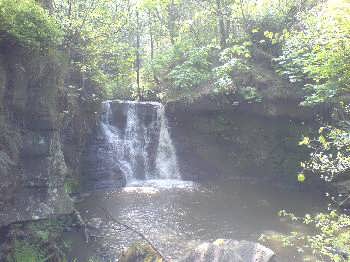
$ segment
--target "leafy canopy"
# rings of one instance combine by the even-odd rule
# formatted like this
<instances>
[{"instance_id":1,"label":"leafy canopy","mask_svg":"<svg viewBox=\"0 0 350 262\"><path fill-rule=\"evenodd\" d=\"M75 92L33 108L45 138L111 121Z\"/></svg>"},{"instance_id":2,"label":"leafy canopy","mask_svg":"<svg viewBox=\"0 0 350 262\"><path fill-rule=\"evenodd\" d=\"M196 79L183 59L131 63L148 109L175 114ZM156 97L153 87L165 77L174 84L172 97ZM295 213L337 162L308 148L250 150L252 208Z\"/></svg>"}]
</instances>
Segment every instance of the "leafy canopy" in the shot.
<instances>
[{"instance_id":1,"label":"leafy canopy","mask_svg":"<svg viewBox=\"0 0 350 262\"><path fill-rule=\"evenodd\" d=\"M286 77L291 82L298 86L302 86L306 92L306 98L304 104L310 105L330 101L334 101L350 91L350 2L346 0L336 0L332 1L328 1L316 7L309 12L302 16L298 26L289 34L289 38L284 45L283 50L283 54L276 60L280 68L278 70L282 76Z\"/></svg>"},{"instance_id":2,"label":"leafy canopy","mask_svg":"<svg viewBox=\"0 0 350 262\"><path fill-rule=\"evenodd\" d=\"M55 19L50 16L40 5L33 0L0 0L0 41L8 37L12 37L16 41L25 46L28 46L32 48L45 48L50 46L59 44L62 36L60 28Z\"/></svg>"}]
</instances>

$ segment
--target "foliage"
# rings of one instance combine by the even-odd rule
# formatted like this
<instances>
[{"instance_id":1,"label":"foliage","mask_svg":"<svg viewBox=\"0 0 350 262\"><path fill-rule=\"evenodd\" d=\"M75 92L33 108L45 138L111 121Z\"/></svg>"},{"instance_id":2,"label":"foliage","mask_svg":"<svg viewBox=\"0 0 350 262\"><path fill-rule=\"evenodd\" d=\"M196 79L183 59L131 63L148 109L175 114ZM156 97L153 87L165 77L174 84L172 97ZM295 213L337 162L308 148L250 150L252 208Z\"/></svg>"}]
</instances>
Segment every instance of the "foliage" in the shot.
<instances>
[{"instance_id":1,"label":"foliage","mask_svg":"<svg viewBox=\"0 0 350 262\"><path fill-rule=\"evenodd\" d=\"M102 87L108 97L134 98L136 91L136 69L141 66L141 80L142 92L164 97L189 96L212 92L236 92L242 87L241 95L251 100L256 88L253 84L242 81L243 77L250 78L249 74L256 50L263 50L273 57L278 55L290 28L298 22L299 14L315 5L315 1L276 1L272 0L256 1L246 0L242 1L222 0L213 1L153 0L132 1L112 0L95 1L91 0L53 0L52 19L34 0L0 0L0 18L4 21L2 31L11 35L19 41L29 45L41 46L59 42L63 30L63 48L68 51L71 65L80 75L83 89L88 78ZM293 48L293 41L299 43L298 30L294 30L292 38L285 44L285 51ZM282 56L280 62L287 66L283 60L291 60ZM298 70L298 66L290 64L293 70ZM337 71L340 72L345 68L339 67ZM347 59L340 53L339 58ZM330 37L333 30L328 30ZM331 46L338 46L339 41ZM332 59L337 62L337 56ZM329 67L335 66L331 62Z\"/></svg>"},{"instance_id":2,"label":"foliage","mask_svg":"<svg viewBox=\"0 0 350 262\"><path fill-rule=\"evenodd\" d=\"M200 85L203 82L208 80L210 76L210 47L204 47L202 48L194 48L182 54L182 56L184 61L180 64L176 65L169 73L169 80L173 82L176 87L182 89L186 89L193 88Z\"/></svg>"},{"instance_id":3,"label":"foliage","mask_svg":"<svg viewBox=\"0 0 350 262\"><path fill-rule=\"evenodd\" d=\"M38 4L33 0L0 0L0 39L10 37L22 44L34 48L45 48L50 46L59 44L61 39L61 33L60 28L55 19L54 19Z\"/></svg>"},{"instance_id":4,"label":"foliage","mask_svg":"<svg viewBox=\"0 0 350 262\"><path fill-rule=\"evenodd\" d=\"M101 1L87 0L89 1L82 0L72 1L56 0L55 5L54 14L56 18L60 23L64 33L64 48L68 51L70 58L72 67L80 73L84 87L84 83L87 78L91 79L100 86L102 86L107 96L123 96L125 92L127 97L132 93L131 86L134 76L133 68L135 60L135 49L133 45L135 28L131 17L130 8L125 1L113 1L105 0Z\"/></svg>"},{"instance_id":5,"label":"foliage","mask_svg":"<svg viewBox=\"0 0 350 262\"><path fill-rule=\"evenodd\" d=\"M70 194L74 192L78 192L77 191L79 187L79 185L78 181L75 181L77 180L71 177L67 178L66 177L64 184L64 191L68 194Z\"/></svg>"},{"instance_id":6,"label":"foliage","mask_svg":"<svg viewBox=\"0 0 350 262\"><path fill-rule=\"evenodd\" d=\"M283 54L274 60L277 64L276 68L280 75L288 80L297 88L303 88L306 94L303 105L310 105L332 103L333 112L331 121L324 121L316 137L305 136L298 145L308 147L311 152L310 158L301 163L301 172L297 177L316 174L327 183L348 179L350 168L350 130L349 119L350 113L348 101L346 97L349 91L350 83L350 44L350 2L343 0L338 1L327 1L313 8L311 12L306 13L298 18L299 22L289 33L283 43ZM331 203L328 208L338 210L314 215L306 215L302 218L298 218L291 214L284 211L280 214L308 225L312 228L313 233L305 234L298 232L293 232L282 240L286 243L296 246L302 252L306 249L311 250L320 262L327 258L333 261L350 261L350 215L339 213L344 211L344 206L348 201L350 196L342 194L332 195L328 193Z\"/></svg>"},{"instance_id":7,"label":"foliage","mask_svg":"<svg viewBox=\"0 0 350 262\"><path fill-rule=\"evenodd\" d=\"M215 91L231 91L231 92L236 90L240 87L242 87L236 80L237 75L242 74L250 70L252 68L249 66L248 59L252 56L249 48L252 44L251 42L247 41L238 42L230 47L223 50L220 54L220 59L221 65L220 65L214 69L215 79ZM248 88L250 90L243 90L242 94L243 93L247 93L251 90L249 86Z\"/></svg>"},{"instance_id":8,"label":"foliage","mask_svg":"<svg viewBox=\"0 0 350 262\"><path fill-rule=\"evenodd\" d=\"M323 261L322 257L330 258L333 261L350 261L350 215L342 213L347 210L345 205L349 202L350 196L345 194L338 194L334 195L327 193L325 194L331 199L328 208L331 212L317 214L313 216L307 215L303 218L298 218L291 214L284 211L281 214L290 218L294 221L299 221L312 227L312 234L304 234L300 232L293 232L282 241L287 241L290 245L297 245L298 249L302 251L306 248L311 250L319 260ZM311 137L305 136L299 143L300 146L308 147L311 151L309 159L301 163L302 172L298 176L306 174L316 174L327 183L348 179L350 168L350 127L349 123L350 111L349 105L343 102L340 102L334 109L333 116L333 123L320 127L317 137Z\"/></svg>"},{"instance_id":9,"label":"foliage","mask_svg":"<svg viewBox=\"0 0 350 262\"><path fill-rule=\"evenodd\" d=\"M146 33L142 36L147 42L151 41L151 50L145 47L143 55L146 67L143 81L148 90L152 90L166 100L169 95L174 98L199 96L203 94L222 92L228 94L236 94L251 101L261 101L261 97L257 92L257 87L252 79L253 63L266 64L271 63L271 58L278 56L281 52L281 47L289 33L287 29L295 23L299 14L315 5L316 1L275 1L271 0L261 1L236 1L228 0L206 1L149 1L145 0L141 2L142 11L149 13L144 17ZM210 50L210 60L207 55L200 55L194 64L188 56L190 51L195 54L205 50ZM257 57L257 52L266 54L266 62Z\"/></svg>"},{"instance_id":10,"label":"foliage","mask_svg":"<svg viewBox=\"0 0 350 262\"><path fill-rule=\"evenodd\" d=\"M168 88L162 90L159 94L159 98L169 98L174 95L184 94L188 96L195 95L198 91L198 87L210 80L212 75L211 70L211 62L215 48L211 46L199 47L192 47L186 43L178 43L174 47L156 55L146 69L149 73L149 75L157 76L156 79L161 82L168 82L169 84ZM150 78L149 81L153 81Z\"/></svg>"},{"instance_id":11,"label":"foliage","mask_svg":"<svg viewBox=\"0 0 350 262\"><path fill-rule=\"evenodd\" d=\"M6 247L7 261L14 262L29 262L52 261L60 261L64 262L67 261L65 253L71 248L71 244L62 240L62 234L65 228L76 223L75 218L71 216L63 216L58 218L45 220L26 222L19 224L11 225L6 240Z\"/></svg>"},{"instance_id":12,"label":"foliage","mask_svg":"<svg viewBox=\"0 0 350 262\"><path fill-rule=\"evenodd\" d=\"M337 262L344 261L350 261L350 217L344 214L340 214L335 211L331 211L330 213L320 213L314 216L307 214L303 217L297 217L294 215L283 210L280 215L288 218L297 223L302 223L312 228L312 233L293 232L288 236L281 238L285 246L295 246L300 253L304 253L310 249L317 261L323 261L327 258Z\"/></svg>"},{"instance_id":13,"label":"foliage","mask_svg":"<svg viewBox=\"0 0 350 262\"><path fill-rule=\"evenodd\" d=\"M318 136L313 138L305 137L299 143L299 145L308 147L311 151L309 160L302 163L301 162L302 172L306 172L313 173L318 175L327 182L331 182L339 178L339 176L347 176L350 169L350 127L349 122L350 110L349 105L341 104L336 108L333 117L337 119L336 125L326 125L319 128Z\"/></svg>"},{"instance_id":14,"label":"foliage","mask_svg":"<svg viewBox=\"0 0 350 262\"><path fill-rule=\"evenodd\" d=\"M350 215L342 213L347 210L344 205L349 202L350 196L342 194L333 195L326 193L331 202L328 206L329 213L321 213L314 215L307 214L303 218L299 218L292 214L282 210L280 214L288 217L293 221L300 222L310 226L312 233L308 234L300 232L292 232L287 236L282 238L283 243L287 245L294 246L301 252L307 250L311 250L320 261L324 261L324 257L330 258L333 261L350 261ZM350 171L350 128L348 120L349 118L349 105L341 104L335 111L332 118L336 119L336 125L328 125L320 127L317 137L309 137L305 136L299 143L299 145L308 147L311 151L309 159L301 163L302 172L298 176L299 182L301 176L305 180L305 174L315 174L328 183L343 179L347 179Z\"/></svg>"},{"instance_id":15,"label":"foliage","mask_svg":"<svg viewBox=\"0 0 350 262\"><path fill-rule=\"evenodd\" d=\"M345 0L327 1L326 3L316 7L302 17L299 25L291 33L283 48L283 54L276 61L279 66L278 70L282 76L288 78L290 82L303 86L307 94L304 104L315 104L333 100L349 92L350 79L350 3Z\"/></svg>"},{"instance_id":16,"label":"foliage","mask_svg":"<svg viewBox=\"0 0 350 262\"><path fill-rule=\"evenodd\" d=\"M280 34L279 31L294 21L297 13L307 8L312 1L301 2L296 0L290 1L280 1L268 0L259 2L247 0L242 1L222 0L211 1L157 0L125 1L121 0L53 0L49 8L53 18L33 0L0 0L3 33L9 34L27 45L42 46L61 43L62 35L62 48L67 51L70 60L71 70L75 74L72 79L80 78L80 83L75 83L71 86L83 91L90 82L102 86L106 97L133 98L140 90L147 95L160 98L193 96L213 92L236 92L238 87L243 87L242 94L253 91L255 87L247 84L242 85L241 79L236 80L237 75L246 75L250 68L252 46L256 45L269 51L270 44L264 45L262 41L269 42L268 36L265 32L273 32L274 37ZM249 49L245 57L238 54L240 48ZM138 70L142 77L136 79ZM251 43L248 48L245 43Z\"/></svg>"}]
</instances>

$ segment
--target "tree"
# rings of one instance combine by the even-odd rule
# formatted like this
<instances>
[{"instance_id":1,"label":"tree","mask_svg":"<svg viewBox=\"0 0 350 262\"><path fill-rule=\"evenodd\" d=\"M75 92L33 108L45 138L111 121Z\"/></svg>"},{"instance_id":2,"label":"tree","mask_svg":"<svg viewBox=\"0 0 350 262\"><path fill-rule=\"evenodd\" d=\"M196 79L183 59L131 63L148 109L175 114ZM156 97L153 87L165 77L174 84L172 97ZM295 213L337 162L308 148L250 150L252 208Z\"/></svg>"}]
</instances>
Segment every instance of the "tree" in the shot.
<instances>
[{"instance_id":1,"label":"tree","mask_svg":"<svg viewBox=\"0 0 350 262\"><path fill-rule=\"evenodd\" d=\"M105 0L101 1L89 0L54 0L54 13L57 19L60 23L64 32L64 47L68 53L72 64L81 74L82 80L87 76L105 89L107 95L114 95L118 94L122 97L126 97L131 96L132 92L130 87L134 76L130 70L135 60L135 48L133 42L133 32L130 27L132 20L128 11L130 8L129 4L124 1L113 1Z\"/></svg>"}]
</instances>

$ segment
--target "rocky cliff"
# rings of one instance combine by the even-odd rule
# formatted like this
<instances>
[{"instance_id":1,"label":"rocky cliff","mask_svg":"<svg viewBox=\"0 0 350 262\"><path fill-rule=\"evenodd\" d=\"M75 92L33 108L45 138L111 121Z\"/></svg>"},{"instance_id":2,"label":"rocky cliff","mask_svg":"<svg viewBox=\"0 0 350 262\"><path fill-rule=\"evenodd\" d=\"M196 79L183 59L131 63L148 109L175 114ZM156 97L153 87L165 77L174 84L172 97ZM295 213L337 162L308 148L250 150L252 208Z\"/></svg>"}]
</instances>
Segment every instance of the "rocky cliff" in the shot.
<instances>
[{"instance_id":1,"label":"rocky cliff","mask_svg":"<svg viewBox=\"0 0 350 262\"><path fill-rule=\"evenodd\" d=\"M282 101L278 100L267 100L260 103L234 103L226 96L207 96L190 103L180 102L168 103L167 108L167 113L182 170L184 178L197 180L206 179L212 179L218 176L224 176L231 179L243 179L257 182L268 181L280 186L292 187L298 184L296 175L299 171L299 165L308 152L297 144L304 135L313 132L318 128L313 118L324 109L312 109L300 107L297 101L289 100ZM311 183L307 180L306 184Z\"/></svg>"},{"instance_id":2,"label":"rocky cliff","mask_svg":"<svg viewBox=\"0 0 350 262\"><path fill-rule=\"evenodd\" d=\"M3 41L0 50L0 173L1 180L0 191L0 227L15 222L45 218L53 215L71 213L73 207L68 195L70 184L66 178L77 176L79 169L79 158L87 136L95 121L94 107L90 105L89 110L85 110L88 106L81 101L85 94L78 95L72 85L68 86L67 82L71 81L67 61L64 55L58 51L52 50L46 52L34 51L21 47L10 41Z\"/></svg>"}]
</instances>

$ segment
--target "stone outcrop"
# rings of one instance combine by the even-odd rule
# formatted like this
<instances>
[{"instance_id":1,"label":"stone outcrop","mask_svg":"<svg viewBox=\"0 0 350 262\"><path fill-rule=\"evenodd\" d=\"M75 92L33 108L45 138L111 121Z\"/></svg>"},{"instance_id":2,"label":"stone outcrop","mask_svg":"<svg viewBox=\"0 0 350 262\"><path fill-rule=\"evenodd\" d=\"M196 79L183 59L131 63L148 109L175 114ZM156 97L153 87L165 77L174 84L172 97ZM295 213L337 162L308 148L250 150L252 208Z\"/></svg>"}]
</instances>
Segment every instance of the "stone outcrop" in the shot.
<instances>
[{"instance_id":1,"label":"stone outcrop","mask_svg":"<svg viewBox=\"0 0 350 262\"><path fill-rule=\"evenodd\" d=\"M297 145L303 135L311 130L314 123L291 118L271 116L263 116L249 112L244 112L236 109L231 105L230 109L209 108L199 107L195 104L182 107L178 105L168 105L167 113L172 136L176 148L183 177L192 180L213 179L217 176L224 176L229 178L240 177L244 179L254 179L258 181L269 180L277 184L290 186L297 185L296 175L298 171L300 161L306 156L307 150Z\"/></svg>"},{"instance_id":2,"label":"stone outcrop","mask_svg":"<svg viewBox=\"0 0 350 262\"><path fill-rule=\"evenodd\" d=\"M68 195L67 176L71 177L79 171L79 157L84 145L87 134L93 124L93 120L89 120L82 114L78 121L76 115L82 110L77 97L69 103L69 93L66 89L66 79L68 68L64 55L54 50L47 52L34 51L18 46L12 42L2 41L0 48L0 176L1 180L0 191L0 227L11 223L45 218L56 215L71 213L73 207ZM87 111L91 119L96 115L90 111ZM76 106L75 112L72 105Z\"/></svg>"},{"instance_id":3,"label":"stone outcrop","mask_svg":"<svg viewBox=\"0 0 350 262\"><path fill-rule=\"evenodd\" d=\"M168 111L173 112L202 113L204 112L208 114L217 112L238 113L247 113L264 117L282 117L295 120L304 121L313 121L318 114L326 116L330 114L329 108L324 106L314 107L309 107L301 106L300 103L303 100L299 97L285 95L281 97L271 94L274 91L268 90L260 102L256 101L245 100L234 94L229 95L219 94L211 94L203 95L192 101L183 100L168 102L167 105Z\"/></svg>"}]
</instances>

